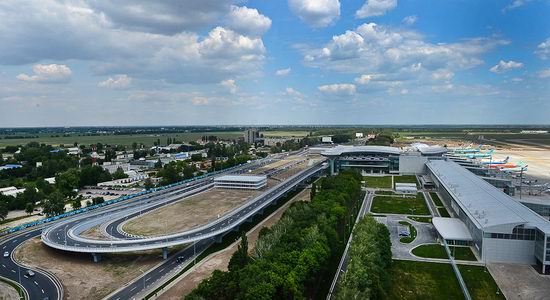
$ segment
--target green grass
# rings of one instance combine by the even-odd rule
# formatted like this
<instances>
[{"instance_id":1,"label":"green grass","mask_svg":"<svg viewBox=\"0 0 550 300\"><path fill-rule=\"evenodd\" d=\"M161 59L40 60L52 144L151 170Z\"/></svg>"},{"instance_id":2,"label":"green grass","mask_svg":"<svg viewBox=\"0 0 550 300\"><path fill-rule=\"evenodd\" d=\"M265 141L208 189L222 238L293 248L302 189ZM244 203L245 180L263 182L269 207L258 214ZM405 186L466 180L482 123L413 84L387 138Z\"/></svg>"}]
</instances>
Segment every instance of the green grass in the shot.
<instances>
[{"instance_id":1,"label":"green grass","mask_svg":"<svg viewBox=\"0 0 550 300\"><path fill-rule=\"evenodd\" d=\"M394 260L389 273L391 282L385 298L389 300L398 299L439 299L460 300L464 299L461 289L450 264L431 263L410 261L400 261Z\"/></svg>"},{"instance_id":2,"label":"green grass","mask_svg":"<svg viewBox=\"0 0 550 300\"><path fill-rule=\"evenodd\" d=\"M431 258L448 259L448 256L443 245L435 244L427 244L425 245L421 245L413 249L412 253L417 256L427 258ZM469 247L450 246L451 253L454 255L456 260L477 261L477 259Z\"/></svg>"},{"instance_id":3,"label":"green grass","mask_svg":"<svg viewBox=\"0 0 550 300\"><path fill-rule=\"evenodd\" d=\"M405 198L397 196L374 196L373 203L371 208L371 212L376 213L408 214L423 215L429 215L430 213L426 205L423 197L420 192L417 197L411 198Z\"/></svg>"},{"instance_id":4,"label":"green grass","mask_svg":"<svg viewBox=\"0 0 550 300\"><path fill-rule=\"evenodd\" d=\"M397 195L392 191L376 191L375 194L378 195Z\"/></svg>"},{"instance_id":5,"label":"green grass","mask_svg":"<svg viewBox=\"0 0 550 300\"><path fill-rule=\"evenodd\" d=\"M445 207L439 207L437 208L439 212L439 214L442 216L440 217L445 217L450 218L451 216Z\"/></svg>"},{"instance_id":6,"label":"green grass","mask_svg":"<svg viewBox=\"0 0 550 300\"><path fill-rule=\"evenodd\" d=\"M20 286L12 282L0 277L0 281L5 283L13 287L17 292L21 300L22 299L27 299L25 296L25 294L21 288L20 287Z\"/></svg>"},{"instance_id":7,"label":"green grass","mask_svg":"<svg viewBox=\"0 0 550 300\"><path fill-rule=\"evenodd\" d=\"M417 235L417 231L415 227L411 224L408 222L404 221L400 221L399 224L404 225L409 227L410 235L411 236L400 238L400 242L405 243L410 243L415 240L415 239Z\"/></svg>"},{"instance_id":8,"label":"green grass","mask_svg":"<svg viewBox=\"0 0 550 300\"><path fill-rule=\"evenodd\" d=\"M432 223L432 218L430 217L422 217L408 216L408 218L418 222L427 223Z\"/></svg>"},{"instance_id":9,"label":"green grass","mask_svg":"<svg viewBox=\"0 0 550 300\"><path fill-rule=\"evenodd\" d=\"M490 300L495 299L505 299L502 292L496 293L498 288L497 285L489 272L484 270L486 269L482 266L478 266L458 265L460 272L473 299L486 299Z\"/></svg>"},{"instance_id":10,"label":"green grass","mask_svg":"<svg viewBox=\"0 0 550 300\"><path fill-rule=\"evenodd\" d=\"M437 193L433 192L430 192L430 195L433 201L436 206L443 206L443 204Z\"/></svg>"},{"instance_id":11,"label":"green grass","mask_svg":"<svg viewBox=\"0 0 550 300\"><path fill-rule=\"evenodd\" d=\"M391 189L392 187L392 180L391 176L364 176L363 179L365 182L367 187L372 188L386 188Z\"/></svg>"},{"instance_id":12,"label":"green grass","mask_svg":"<svg viewBox=\"0 0 550 300\"><path fill-rule=\"evenodd\" d=\"M418 187L418 183L415 175L404 175L400 176L394 176L394 182L397 183L415 183Z\"/></svg>"},{"instance_id":13,"label":"green grass","mask_svg":"<svg viewBox=\"0 0 550 300\"><path fill-rule=\"evenodd\" d=\"M458 282L450 264L430 263L426 262L404 261L394 260L391 269L389 270L390 282L385 299L389 300L398 299L435 299L462 300L464 297ZM506 299L502 294L496 295L497 286L489 272L484 272L484 267L478 266L473 266L459 265L459 269L471 295L474 300L493 300Z\"/></svg>"}]
</instances>

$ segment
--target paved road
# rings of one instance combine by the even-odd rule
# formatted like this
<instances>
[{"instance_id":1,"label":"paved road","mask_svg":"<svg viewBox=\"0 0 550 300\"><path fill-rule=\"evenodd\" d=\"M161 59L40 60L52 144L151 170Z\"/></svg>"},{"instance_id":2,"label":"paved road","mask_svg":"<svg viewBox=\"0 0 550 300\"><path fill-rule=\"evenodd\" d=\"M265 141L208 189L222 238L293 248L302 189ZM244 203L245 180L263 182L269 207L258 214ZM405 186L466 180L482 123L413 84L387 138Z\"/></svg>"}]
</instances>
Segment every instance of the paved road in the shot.
<instances>
[{"instance_id":1,"label":"paved road","mask_svg":"<svg viewBox=\"0 0 550 300\"><path fill-rule=\"evenodd\" d=\"M18 265L13 258L13 250L24 241L40 235L41 230L39 229L5 240L0 246L2 255L0 269L0 276L4 277L21 284L28 294L30 299L43 299L47 297L50 299L60 299L61 292L59 288L55 283L53 278L38 270L32 269L35 275L31 277L26 274L29 268ZM9 252L10 256L6 258L3 255L5 251Z\"/></svg>"}]
</instances>

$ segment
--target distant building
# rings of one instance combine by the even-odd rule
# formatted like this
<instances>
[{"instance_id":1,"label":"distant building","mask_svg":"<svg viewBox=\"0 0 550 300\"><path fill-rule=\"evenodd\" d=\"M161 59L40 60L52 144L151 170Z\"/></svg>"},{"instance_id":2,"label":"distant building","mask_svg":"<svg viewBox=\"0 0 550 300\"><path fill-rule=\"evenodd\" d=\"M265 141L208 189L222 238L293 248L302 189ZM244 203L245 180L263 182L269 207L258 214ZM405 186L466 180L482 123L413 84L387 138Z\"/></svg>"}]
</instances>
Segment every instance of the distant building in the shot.
<instances>
[{"instance_id":1,"label":"distant building","mask_svg":"<svg viewBox=\"0 0 550 300\"><path fill-rule=\"evenodd\" d=\"M113 164L109 162L105 162L102 166L102 168L112 174L114 173L120 168L125 172L130 170L130 165L129 163L125 163Z\"/></svg>"},{"instance_id":2,"label":"distant building","mask_svg":"<svg viewBox=\"0 0 550 300\"><path fill-rule=\"evenodd\" d=\"M77 155L81 154L81 149L77 147L69 147L71 148L67 148L67 151L69 155Z\"/></svg>"},{"instance_id":3,"label":"distant building","mask_svg":"<svg viewBox=\"0 0 550 300\"><path fill-rule=\"evenodd\" d=\"M22 165L18 164L7 164L3 166L0 166L0 171L5 170L13 169L22 168Z\"/></svg>"},{"instance_id":4,"label":"distant building","mask_svg":"<svg viewBox=\"0 0 550 300\"><path fill-rule=\"evenodd\" d=\"M259 133L257 130L253 129L249 129L245 131L244 135L244 139L246 143L252 144L256 142L259 137Z\"/></svg>"},{"instance_id":5,"label":"distant building","mask_svg":"<svg viewBox=\"0 0 550 300\"><path fill-rule=\"evenodd\" d=\"M263 139L265 147L266 146L270 146L268 147L274 146L281 145L288 141L295 141L296 139L297 138L280 137L278 138L265 138Z\"/></svg>"},{"instance_id":6,"label":"distant building","mask_svg":"<svg viewBox=\"0 0 550 300\"><path fill-rule=\"evenodd\" d=\"M363 138L364 136L362 132L358 132L360 133L355 133L355 137L358 138Z\"/></svg>"},{"instance_id":7,"label":"distant building","mask_svg":"<svg viewBox=\"0 0 550 300\"><path fill-rule=\"evenodd\" d=\"M321 143L332 143L332 137L330 136L323 136L321 141L323 142Z\"/></svg>"},{"instance_id":8,"label":"distant building","mask_svg":"<svg viewBox=\"0 0 550 300\"><path fill-rule=\"evenodd\" d=\"M524 134L548 134L548 130L522 130L521 133Z\"/></svg>"},{"instance_id":9,"label":"distant building","mask_svg":"<svg viewBox=\"0 0 550 300\"><path fill-rule=\"evenodd\" d=\"M17 189L16 187L12 186L4 188L0 188L0 194L7 196L11 196L16 197L18 193L22 193L26 190L24 188L22 189Z\"/></svg>"},{"instance_id":10,"label":"distant building","mask_svg":"<svg viewBox=\"0 0 550 300\"><path fill-rule=\"evenodd\" d=\"M127 178L120 179L104 182L98 183L99 188L100 187L113 187L118 186L125 187L133 185L142 181L150 177L149 176L149 175L145 173L139 173L135 171L128 171L124 173L130 176Z\"/></svg>"}]
</instances>

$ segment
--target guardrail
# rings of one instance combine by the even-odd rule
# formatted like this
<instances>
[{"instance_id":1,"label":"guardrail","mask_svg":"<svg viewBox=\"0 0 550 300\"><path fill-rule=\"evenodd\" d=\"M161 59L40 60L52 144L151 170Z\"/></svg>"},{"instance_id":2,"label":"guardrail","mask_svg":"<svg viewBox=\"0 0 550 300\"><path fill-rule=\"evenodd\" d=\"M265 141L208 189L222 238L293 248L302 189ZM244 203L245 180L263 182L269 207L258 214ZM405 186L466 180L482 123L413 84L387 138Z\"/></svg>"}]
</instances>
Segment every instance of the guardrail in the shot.
<instances>
[{"instance_id":1,"label":"guardrail","mask_svg":"<svg viewBox=\"0 0 550 300\"><path fill-rule=\"evenodd\" d=\"M271 201L266 201L246 214L240 217L234 222L225 227L202 234L191 236L191 234L205 229L226 221L232 217L232 215L228 215L213 222L182 233L173 234L160 237L155 237L138 240L121 240L113 241L93 240L94 245L84 247L80 246L72 246L60 244L49 240L48 235L52 227L48 228L42 232L42 239L45 244L53 248L67 251L87 253L108 253L136 251L164 248L213 237L230 230L234 227L240 224L266 206L271 204ZM241 207L242 210L251 206L267 194L276 193L268 196L271 199L275 199L287 192L297 184L308 178L326 167L320 164L300 172L289 178L282 190L277 191L280 187L276 186L246 205ZM109 247L101 247L103 245Z\"/></svg>"},{"instance_id":2,"label":"guardrail","mask_svg":"<svg viewBox=\"0 0 550 300\"><path fill-rule=\"evenodd\" d=\"M254 165L270 160L264 158L248 163L239 164L230 168L212 172L175 183L168 185L143 191L109 200L102 203L82 208L44 219L23 224L4 231L0 232L0 236L2 236L23 230L27 228L36 226L79 214L117 203L145 195L173 188L185 184L203 179L220 174L221 173L230 172L248 165Z\"/></svg>"}]
</instances>

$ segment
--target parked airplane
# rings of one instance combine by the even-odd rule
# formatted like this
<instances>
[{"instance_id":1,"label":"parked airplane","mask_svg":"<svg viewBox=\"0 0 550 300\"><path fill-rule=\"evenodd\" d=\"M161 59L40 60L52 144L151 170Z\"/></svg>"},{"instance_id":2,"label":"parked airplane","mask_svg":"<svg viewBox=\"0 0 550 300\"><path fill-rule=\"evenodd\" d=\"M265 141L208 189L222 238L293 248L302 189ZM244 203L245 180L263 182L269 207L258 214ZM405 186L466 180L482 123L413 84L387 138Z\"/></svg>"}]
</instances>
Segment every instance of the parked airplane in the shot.
<instances>
[{"instance_id":1,"label":"parked airplane","mask_svg":"<svg viewBox=\"0 0 550 300\"><path fill-rule=\"evenodd\" d=\"M485 162L481 162L482 165L489 165L491 167L496 167L498 165L503 165L507 164L509 160L509 156L504 159L505 160L499 161L493 161Z\"/></svg>"},{"instance_id":2,"label":"parked airplane","mask_svg":"<svg viewBox=\"0 0 550 300\"><path fill-rule=\"evenodd\" d=\"M471 143L468 147L462 148L458 148L453 150L453 152L459 154L474 153L478 153L482 150L480 149L484 146L481 144L479 145L477 149L472 148L472 144Z\"/></svg>"},{"instance_id":3,"label":"parked airplane","mask_svg":"<svg viewBox=\"0 0 550 300\"><path fill-rule=\"evenodd\" d=\"M500 171L507 173L514 173L527 172L528 166L529 165L524 165L526 166L522 166L511 168L501 168Z\"/></svg>"},{"instance_id":4,"label":"parked airplane","mask_svg":"<svg viewBox=\"0 0 550 300\"><path fill-rule=\"evenodd\" d=\"M516 164L514 163L507 163L502 165L490 166L490 168L505 169L512 168L516 168L525 166L525 164L521 161Z\"/></svg>"},{"instance_id":5,"label":"parked airplane","mask_svg":"<svg viewBox=\"0 0 550 300\"><path fill-rule=\"evenodd\" d=\"M495 151L492 149L486 152L474 153L468 154L470 153L460 154L458 155L464 157L465 157L473 159L474 158L485 158L492 157L492 153Z\"/></svg>"}]
</instances>

